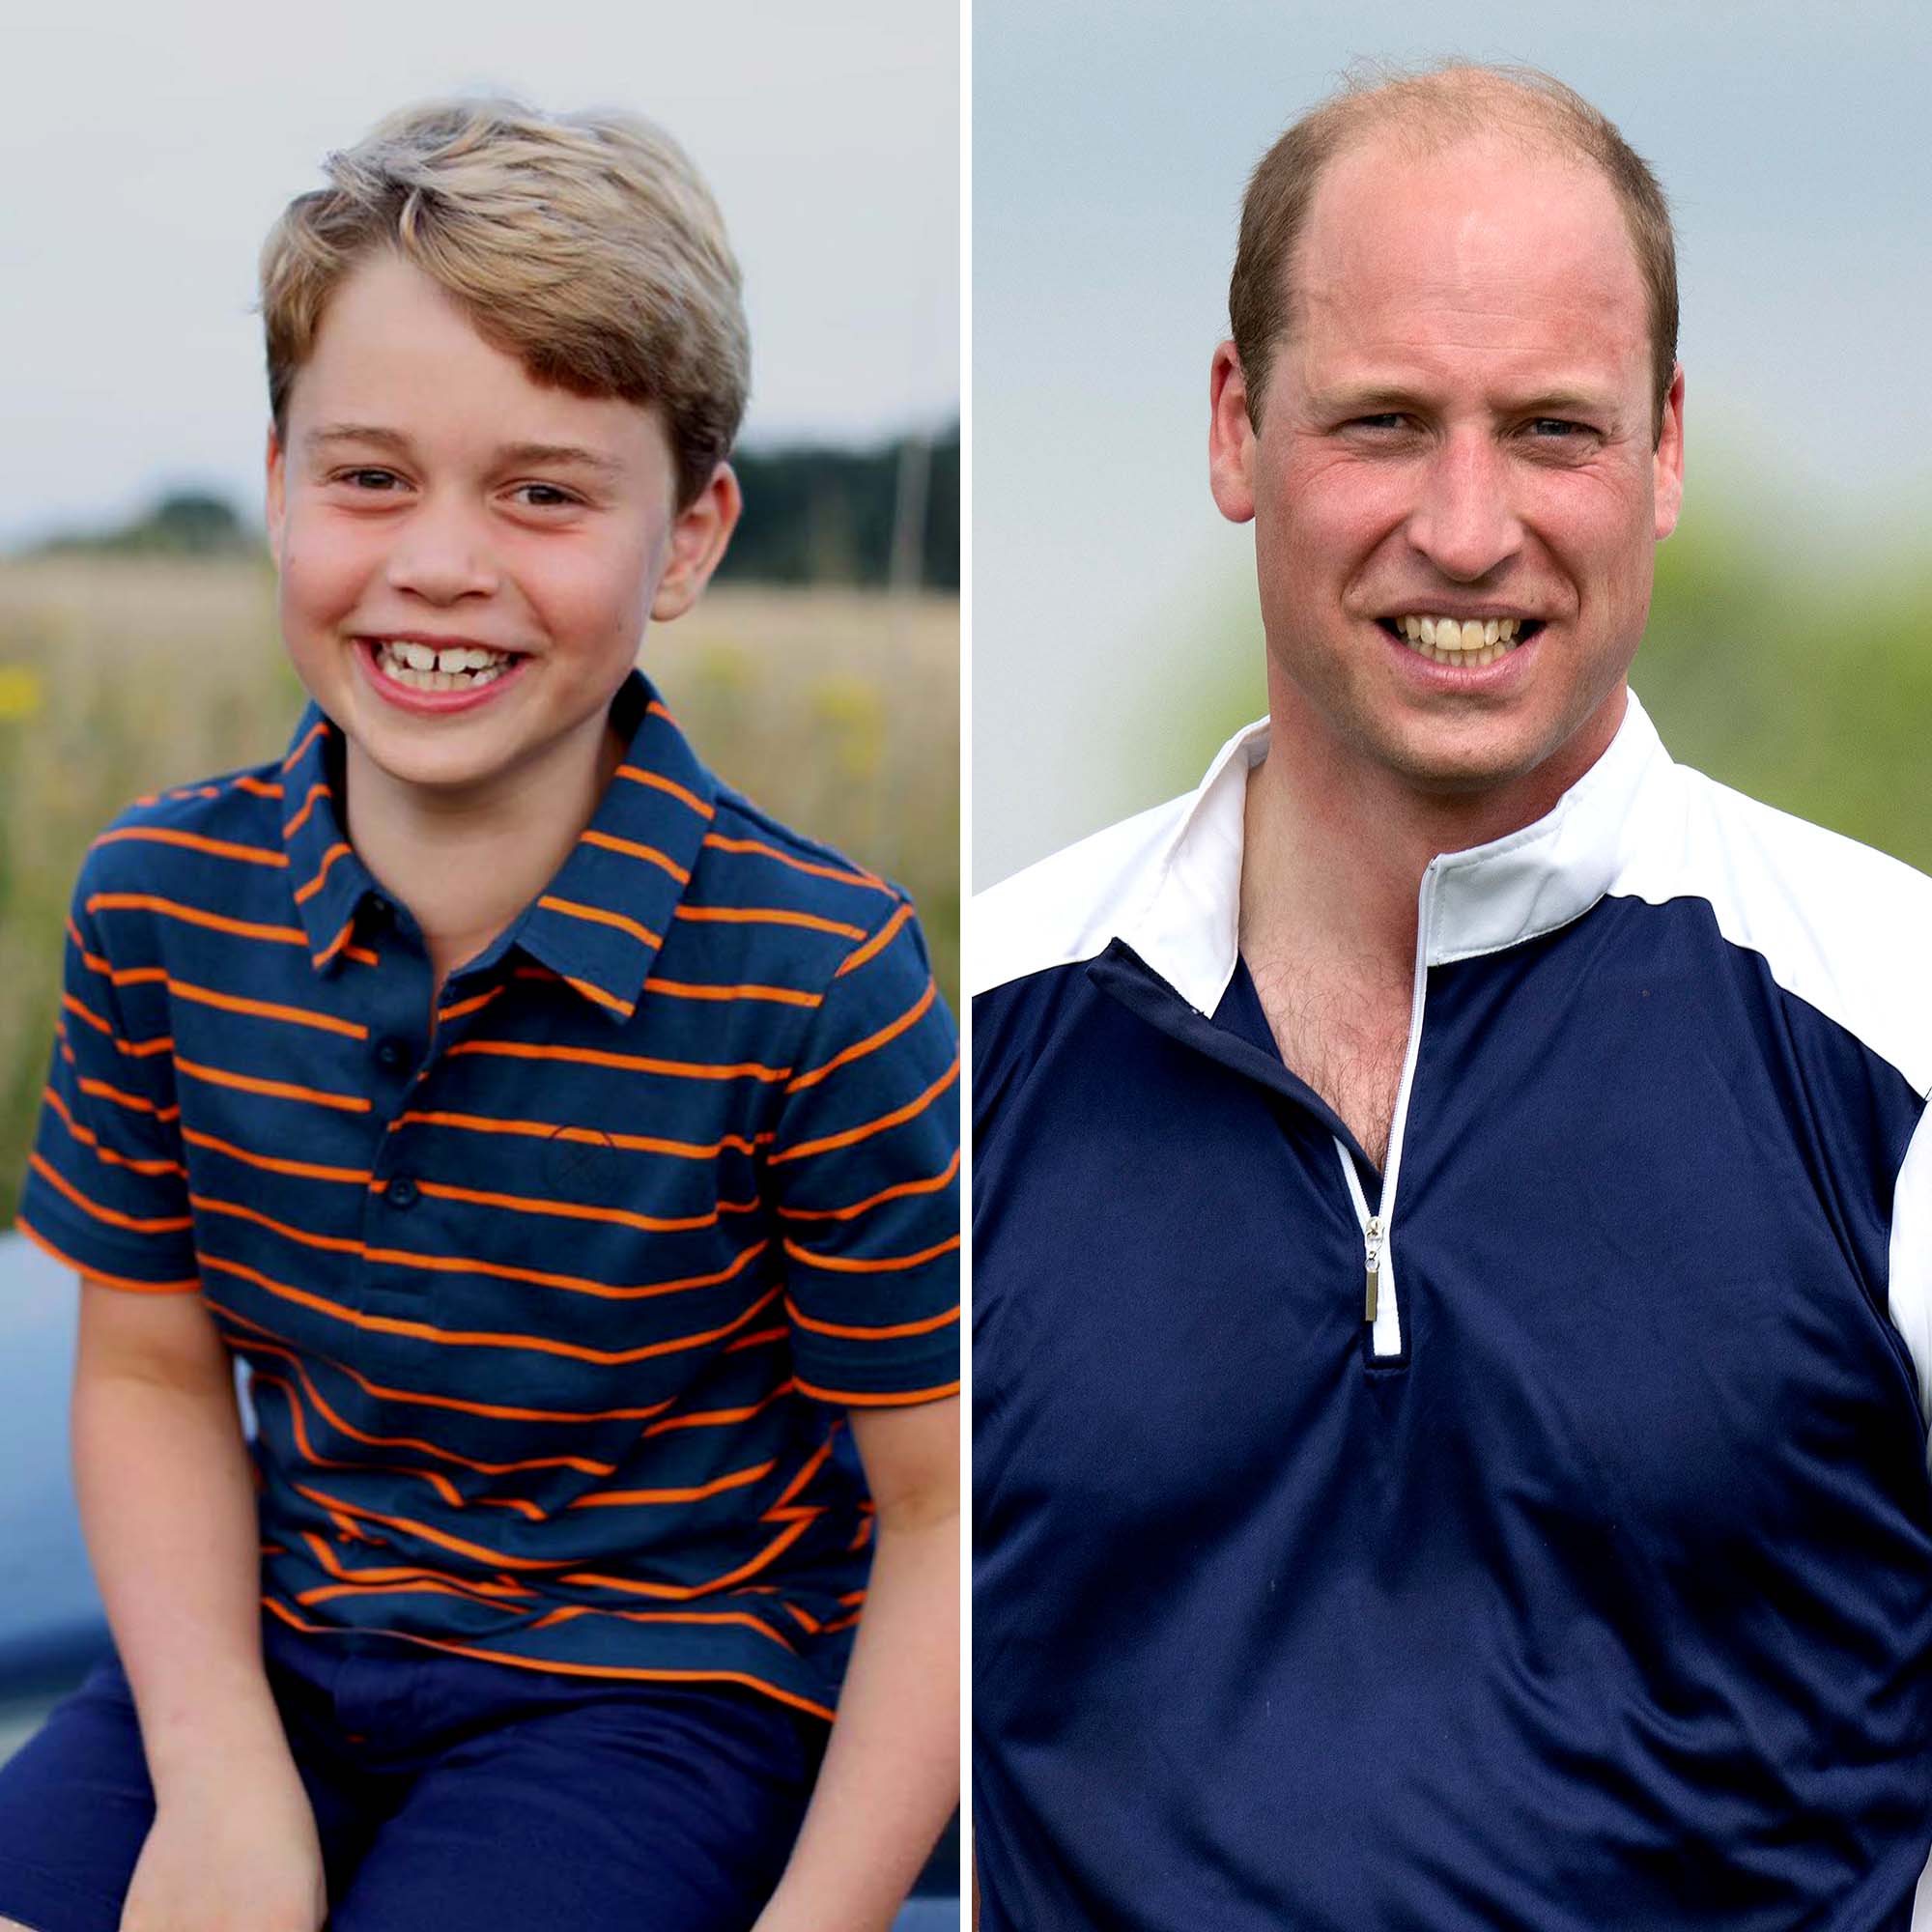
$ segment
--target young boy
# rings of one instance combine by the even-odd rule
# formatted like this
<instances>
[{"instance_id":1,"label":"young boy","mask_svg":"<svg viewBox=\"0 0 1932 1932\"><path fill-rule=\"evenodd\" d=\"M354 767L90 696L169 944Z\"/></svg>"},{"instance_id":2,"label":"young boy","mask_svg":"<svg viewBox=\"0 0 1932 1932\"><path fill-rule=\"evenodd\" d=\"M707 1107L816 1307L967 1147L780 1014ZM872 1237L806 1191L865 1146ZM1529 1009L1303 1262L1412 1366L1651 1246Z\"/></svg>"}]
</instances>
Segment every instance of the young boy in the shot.
<instances>
[{"instance_id":1,"label":"young boy","mask_svg":"<svg viewBox=\"0 0 1932 1932\"><path fill-rule=\"evenodd\" d=\"M91 850L72 905L62 1026L20 1225L84 1276L73 1424L77 1492L118 1653L0 1775L0 1924L82 1932L402 1932L426 1926L855 1931L887 1925L955 1799L957 1053L908 903L890 886L767 819L700 765L634 665L645 623L689 610L722 556L740 508L727 456L747 390L739 278L711 198L678 149L649 126L611 114L550 120L496 100L422 106L387 120L283 214L262 261L271 409L267 495L285 643L313 701L281 761L136 805ZM250 1367L252 1457L232 1399L235 1355ZM870 1498L833 1450L848 1419Z\"/></svg>"}]
</instances>

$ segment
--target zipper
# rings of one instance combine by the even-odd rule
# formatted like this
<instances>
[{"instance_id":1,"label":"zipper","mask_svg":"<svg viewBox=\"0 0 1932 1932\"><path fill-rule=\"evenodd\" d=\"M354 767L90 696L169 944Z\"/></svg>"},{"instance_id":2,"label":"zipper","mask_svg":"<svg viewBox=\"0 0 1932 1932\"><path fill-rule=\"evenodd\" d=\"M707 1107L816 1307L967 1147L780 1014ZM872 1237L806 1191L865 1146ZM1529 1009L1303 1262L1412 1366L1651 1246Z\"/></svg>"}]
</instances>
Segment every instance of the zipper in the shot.
<instances>
[{"instance_id":1,"label":"zipper","mask_svg":"<svg viewBox=\"0 0 1932 1932\"><path fill-rule=\"evenodd\" d=\"M1338 1136L1334 1142L1363 1239L1365 1275L1364 1320L1371 1329L1370 1351L1372 1360L1388 1360L1403 1355L1404 1343L1391 1252L1395 1209L1406 1119L1421 1038L1427 984L1428 938L1437 862L1432 861L1425 870L1419 892L1417 935L1409 1030L1391 1128L1378 1210L1371 1214L1352 1155Z\"/></svg>"}]
</instances>

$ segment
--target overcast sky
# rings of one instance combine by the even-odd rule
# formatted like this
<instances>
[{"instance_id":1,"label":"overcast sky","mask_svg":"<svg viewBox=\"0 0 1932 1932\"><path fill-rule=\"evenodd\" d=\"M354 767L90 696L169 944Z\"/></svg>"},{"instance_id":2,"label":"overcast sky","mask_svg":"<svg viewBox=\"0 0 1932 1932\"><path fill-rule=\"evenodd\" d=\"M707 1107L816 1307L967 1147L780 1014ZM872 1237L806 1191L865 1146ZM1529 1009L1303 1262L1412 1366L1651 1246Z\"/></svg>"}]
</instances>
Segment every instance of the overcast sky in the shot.
<instances>
[{"instance_id":1,"label":"overcast sky","mask_svg":"<svg viewBox=\"0 0 1932 1932\"><path fill-rule=\"evenodd\" d=\"M657 118L689 149L715 189L746 273L755 383L747 439L867 440L951 419L959 402L959 12L954 0L841 0L803 7L773 0L574 0L569 6L473 0L346 0L290 10L186 0L160 6L114 0L102 7L7 9L0 48L8 103L0 143L0 546L130 509L167 483L210 483L255 506L266 415L253 270L262 235L290 196L321 184L320 159L405 101L477 86L514 93L542 108L621 105Z\"/></svg>"},{"instance_id":2,"label":"overcast sky","mask_svg":"<svg viewBox=\"0 0 1932 1932\"><path fill-rule=\"evenodd\" d=\"M973 11L974 856L978 886L1177 787L1173 774L1137 767L1132 748L1174 696L1164 684L1226 657L1231 611L1252 607L1252 536L1218 520L1206 485L1207 374L1221 335L1239 198L1253 162L1355 55L1515 59L1548 68L1602 106L1660 173L1678 215L1688 391L1686 527L1728 501L1764 502L1793 543L1851 545L1878 527L1919 529L1932 496L1932 145L1925 136L1932 14L1901 0L1831 7L1789 0L1354 0L1346 8L1296 0L978 0Z\"/></svg>"}]
</instances>

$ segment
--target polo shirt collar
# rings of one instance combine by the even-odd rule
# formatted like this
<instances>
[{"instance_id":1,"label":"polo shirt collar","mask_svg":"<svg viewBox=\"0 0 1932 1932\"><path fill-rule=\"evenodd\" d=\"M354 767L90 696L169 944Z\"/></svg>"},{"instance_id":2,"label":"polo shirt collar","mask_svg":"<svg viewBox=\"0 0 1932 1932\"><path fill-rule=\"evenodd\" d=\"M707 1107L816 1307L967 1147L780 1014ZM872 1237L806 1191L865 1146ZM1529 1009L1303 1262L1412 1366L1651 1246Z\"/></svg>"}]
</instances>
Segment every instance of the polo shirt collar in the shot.
<instances>
[{"instance_id":1,"label":"polo shirt collar","mask_svg":"<svg viewBox=\"0 0 1932 1932\"><path fill-rule=\"evenodd\" d=\"M1563 925L1590 909L1605 894L1621 866L1638 795L1655 771L1670 763L1654 726L1633 692L1617 734L1594 766L1537 822L1484 845L1435 858L1427 870L1425 955L1430 966L1504 949ZM1243 728L1224 745L1157 858L1151 891L1118 934L1198 1011L1213 1013L1234 976L1238 954L1239 897L1247 777L1269 753L1269 724L1265 718Z\"/></svg>"},{"instance_id":2,"label":"polo shirt collar","mask_svg":"<svg viewBox=\"0 0 1932 1932\"><path fill-rule=\"evenodd\" d=\"M628 748L589 824L546 888L514 923L504 941L560 977L615 1024L630 1017L687 884L715 811L717 782L702 766L642 673L634 670L612 700L611 717ZM283 766L283 838L298 915L316 969L336 969L380 885L350 847L341 812L341 733L312 702L298 724Z\"/></svg>"}]
</instances>

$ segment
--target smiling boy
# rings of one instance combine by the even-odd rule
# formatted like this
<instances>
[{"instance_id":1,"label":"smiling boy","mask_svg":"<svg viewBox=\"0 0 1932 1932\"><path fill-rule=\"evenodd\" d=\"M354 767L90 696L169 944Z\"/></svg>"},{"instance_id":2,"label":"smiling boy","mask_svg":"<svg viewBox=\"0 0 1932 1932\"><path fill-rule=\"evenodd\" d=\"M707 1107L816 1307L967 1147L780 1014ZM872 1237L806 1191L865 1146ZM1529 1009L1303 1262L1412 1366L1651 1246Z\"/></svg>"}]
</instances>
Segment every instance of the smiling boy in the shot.
<instances>
[{"instance_id":1,"label":"smiling boy","mask_svg":"<svg viewBox=\"0 0 1932 1932\"><path fill-rule=\"evenodd\" d=\"M73 1433L81 1511L119 1652L0 1776L0 1925L370 1932L429 1923L695 1928L885 1927L952 1804L956 1682L956 1053L910 907L893 887L767 819L704 770L634 664L645 625L688 611L723 554L740 508L727 456L747 386L738 276L709 195L671 142L626 116L542 117L484 100L406 110L329 164L332 186L292 203L263 255L271 411L267 494L285 644L313 699L283 760L136 806L96 843L74 896L64 1016L21 1225L84 1276ZM232 1402L232 1360L244 1360L258 1427L250 1456ZM836 1448L848 1421L870 1498Z\"/></svg>"}]
</instances>

